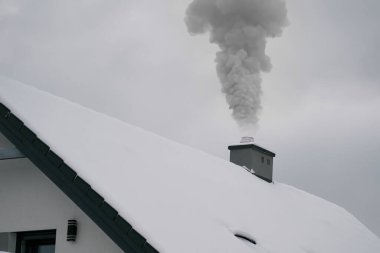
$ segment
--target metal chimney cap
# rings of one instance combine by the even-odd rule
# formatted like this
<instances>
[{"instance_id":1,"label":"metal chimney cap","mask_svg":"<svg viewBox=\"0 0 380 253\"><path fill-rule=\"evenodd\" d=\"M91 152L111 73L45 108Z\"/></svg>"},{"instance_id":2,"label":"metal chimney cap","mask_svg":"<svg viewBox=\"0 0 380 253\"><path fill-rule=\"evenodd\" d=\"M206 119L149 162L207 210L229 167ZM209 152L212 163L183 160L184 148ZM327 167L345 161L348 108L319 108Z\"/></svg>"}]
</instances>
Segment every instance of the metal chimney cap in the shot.
<instances>
[{"instance_id":1,"label":"metal chimney cap","mask_svg":"<svg viewBox=\"0 0 380 253\"><path fill-rule=\"evenodd\" d=\"M254 138L249 136L244 136L243 138L242 136L240 143L253 143L254 142Z\"/></svg>"}]
</instances>

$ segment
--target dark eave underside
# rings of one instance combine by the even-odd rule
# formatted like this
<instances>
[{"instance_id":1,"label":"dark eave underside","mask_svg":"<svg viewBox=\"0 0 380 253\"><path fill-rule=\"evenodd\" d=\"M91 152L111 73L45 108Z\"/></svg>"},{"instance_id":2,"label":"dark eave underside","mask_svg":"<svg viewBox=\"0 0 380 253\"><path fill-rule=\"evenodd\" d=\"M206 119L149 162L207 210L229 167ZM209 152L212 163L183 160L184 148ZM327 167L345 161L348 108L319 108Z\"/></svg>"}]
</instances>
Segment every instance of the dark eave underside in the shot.
<instances>
[{"instance_id":1,"label":"dark eave underside","mask_svg":"<svg viewBox=\"0 0 380 253\"><path fill-rule=\"evenodd\" d=\"M7 107L0 103L0 131L29 159L52 181L79 207L125 252L130 253L159 253L146 240L143 236L138 233L128 222L118 215L118 212L112 207L96 192L92 189L90 185L86 182L53 151L28 128L23 123L18 117L11 113Z\"/></svg>"},{"instance_id":2,"label":"dark eave underside","mask_svg":"<svg viewBox=\"0 0 380 253\"><path fill-rule=\"evenodd\" d=\"M13 147L9 148L0 148L0 161L2 160L17 159L26 157L16 148Z\"/></svg>"}]
</instances>

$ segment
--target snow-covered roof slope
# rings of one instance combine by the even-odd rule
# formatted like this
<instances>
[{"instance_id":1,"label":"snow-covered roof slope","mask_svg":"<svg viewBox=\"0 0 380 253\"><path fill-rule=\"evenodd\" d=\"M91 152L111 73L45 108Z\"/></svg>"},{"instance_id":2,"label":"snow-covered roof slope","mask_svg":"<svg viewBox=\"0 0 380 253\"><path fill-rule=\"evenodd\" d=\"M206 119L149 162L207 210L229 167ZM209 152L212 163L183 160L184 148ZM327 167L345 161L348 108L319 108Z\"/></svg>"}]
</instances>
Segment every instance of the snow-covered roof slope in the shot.
<instances>
[{"instance_id":1,"label":"snow-covered roof slope","mask_svg":"<svg viewBox=\"0 0 380 253\"><path fill-rule=\"evenodd\" d=\"M43 140L100 194L160 252L175 253L255 253L260 252L283 253L367 253L380 253L380 240L355 218L343 209L324 200L289 186L278 183L270 184L248 173L243 169L231 163L161 137L34 88L0 77L0 102L4 104ZM235 237L237 232L255 240L257 245L247 243Z\"/></svg>"}]
</instances>

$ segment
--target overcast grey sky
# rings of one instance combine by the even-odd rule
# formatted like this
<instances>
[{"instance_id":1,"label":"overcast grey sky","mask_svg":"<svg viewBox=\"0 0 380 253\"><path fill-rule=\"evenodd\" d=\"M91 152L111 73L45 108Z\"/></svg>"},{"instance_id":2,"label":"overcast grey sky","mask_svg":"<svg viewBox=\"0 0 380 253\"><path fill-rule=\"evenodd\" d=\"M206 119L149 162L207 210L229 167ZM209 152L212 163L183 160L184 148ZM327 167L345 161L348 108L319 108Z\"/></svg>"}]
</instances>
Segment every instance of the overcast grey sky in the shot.
<instances>
[{"instance_id":1,"label":"overcast grey sky","mask_svg":"<svg viewBox=\"0 0 380 253\"><path fill-rule=\"evenodd\" d=\"M0 74L35 86L174 140L200 149L228 160L227 145L238 142L241 135L221 92L214 61L217 46L209 43L208 35L189 36L184 22L185 10L191 0L112 0L102 1L98 0L54 1L0 0ZM269 40L267 50L273 65L272 72L263 74L263 108L260 115L259 128L255 136L257 143L275 152L275 179L295 186L332 201L346 208L380 237L380 130L380 52L377 48L380 43L380 0L287 0L289 24L282 37Z\"/></svg>"}]
</instances>

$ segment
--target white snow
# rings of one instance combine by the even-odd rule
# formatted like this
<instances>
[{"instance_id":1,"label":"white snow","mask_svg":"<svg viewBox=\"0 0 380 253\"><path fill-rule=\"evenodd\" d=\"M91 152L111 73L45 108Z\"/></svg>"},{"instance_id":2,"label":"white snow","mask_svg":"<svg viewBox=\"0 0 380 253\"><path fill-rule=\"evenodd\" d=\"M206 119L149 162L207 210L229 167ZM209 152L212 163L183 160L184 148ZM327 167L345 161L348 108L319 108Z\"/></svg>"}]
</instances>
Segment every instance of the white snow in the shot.
<instances>
[{"instance_id":1,"label":"white snow","mask_svg":"<svg viewBox=\"0 0 380 253\"><path fill-rule=\"evenodd\" d=\"M57 153L83 178L100 194L156 248L161 252L168 253L254 253L258 252L287 253L380 253L380 240L354 217L343 209L329 202L289 186L279 183L270 184L254 176L242 168L223 160L174 142L50 94L8 79L0 78L0 100ZM257 244L253 245L235 237L233 233L238 233L255 240Z\"/></svg>"}]
</instances>

